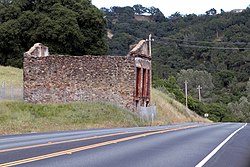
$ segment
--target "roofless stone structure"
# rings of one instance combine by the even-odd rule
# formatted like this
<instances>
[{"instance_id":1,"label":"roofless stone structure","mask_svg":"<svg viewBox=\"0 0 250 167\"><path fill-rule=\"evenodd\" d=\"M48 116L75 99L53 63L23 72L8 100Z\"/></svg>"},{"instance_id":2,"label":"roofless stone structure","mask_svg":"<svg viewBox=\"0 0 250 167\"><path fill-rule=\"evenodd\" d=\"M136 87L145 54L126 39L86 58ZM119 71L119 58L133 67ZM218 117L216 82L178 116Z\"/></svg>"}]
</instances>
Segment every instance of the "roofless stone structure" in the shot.
<instances>
[{"instance_id":1,"label":"roofless stone structure","mask_svg":"<svg viewBox=\"0 0 250 167\"><path fill-rule=\"evenodd\" d=\"M33 46L28 52L24 53L24 61L23 65L24 71L24 100L33 103L60 103L78 101L88 101L107 102L116 104L122 107L127 108L133 111L137 111L140 106L150 106L151 69L151 57L149 53L149 49L148 42L144 40L135 45L127 56L92 56L88 55L82 56L56 55L49 55L48 48L42 44L38 43Z\"/></svg>"}]
</instances>

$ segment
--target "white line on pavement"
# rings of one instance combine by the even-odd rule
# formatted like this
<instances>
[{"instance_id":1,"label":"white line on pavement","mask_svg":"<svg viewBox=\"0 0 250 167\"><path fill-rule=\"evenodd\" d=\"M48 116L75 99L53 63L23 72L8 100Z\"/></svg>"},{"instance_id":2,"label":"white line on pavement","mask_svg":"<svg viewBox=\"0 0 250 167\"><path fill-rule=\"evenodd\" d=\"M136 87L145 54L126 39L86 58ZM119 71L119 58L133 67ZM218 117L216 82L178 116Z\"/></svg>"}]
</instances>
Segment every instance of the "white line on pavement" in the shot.
<instances>
[{"instance_id":1,"label":"white line on pavement","mask_svg":"<svg viewBox=\"0 0 250 167\"><path fill-rule=\"evenodd\" d=\"M194 167L201 167L210 159L226 144L235 134L244 128L247 124L247 123L245 124L241 127L235 131L230 135L221 143L209 154L200 162Z\"/></svg>"}]
</instances>

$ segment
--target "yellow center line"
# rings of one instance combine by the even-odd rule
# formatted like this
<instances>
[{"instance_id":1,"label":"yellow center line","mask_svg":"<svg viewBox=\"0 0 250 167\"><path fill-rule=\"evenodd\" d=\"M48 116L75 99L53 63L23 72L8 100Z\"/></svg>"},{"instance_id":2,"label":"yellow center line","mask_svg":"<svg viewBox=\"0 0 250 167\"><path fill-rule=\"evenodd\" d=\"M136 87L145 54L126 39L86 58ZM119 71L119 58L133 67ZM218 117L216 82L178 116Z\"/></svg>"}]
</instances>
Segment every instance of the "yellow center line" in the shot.
<instances>
[{"instance_id":1,"label":"yellow center line","mask_svg":"<svg viewBox=\"0 0 250 167\"><path fill-rule=\"evenodd\" d=\"M108 137L119 135L126 134L129 132L122 132L120 133L116 133L104 135L89 137L76 139L68 140L61 141L55 142L51 142L40 144L33 145L20 147L13 148L0 150L0 153L12 151L14 151L26 149L40 147L53 145L67 143L81 141L94 139ZM136 133L138 132L133 132Z\"/></svg>"},{"instance_id":2,"label":"yellow center line","mask_svg":"<svg viewBox=\"0 0 250 167\"><path fill-rule=\"evenodd\" d=\"M195 126L178 127L180 128L168 129L155 131L144 133L146 134L141 134L123 138L119 139L112 140L94 144L89 145L81 147L70 149L53 153L43 155L29 158L6 163L0 164L0 167L9 167L11 166L23 164L40 160L51 158L64 155L71 154L73 153L82 151L99 147L109 145L126 141L144 137L153 135L158 134L174 131L180 130L197 127L199 125L193 125Z\"/></svg>"},{"instance_id":3,"label":"yellow center line","mask_svg":"<svg viewBox=\"0 0 250 167\"><path fill-rule=\"evenodd\" d=\"M56 142L51 142L40 144L25 146L21 147L17 147L13 148L5 149L0 150L0 153L14 151L22 150L27 149L41 147L54 145L67 143L81 141L89 140L93 139L97 139L101 138L108 137L116 136L126 134L138 133L147 132L163 130L164 129L156 129L154 130L143 130L137 131L125 132L121 132L115 133L104 135L96 136L81 138L69 140L60 141Z\"/></svg>"},{"instance_id":4,"label":"yellow center line","mask_svg":"<svg viewBox=\"0 0 250 167\"><path fill-rule=\"evenodd\" d=\"M56 142L51 142L40 144L33 145L20 147L13 148L0 150L0 153L12 151L15 151L20 150L33 148L47 146L61 144L73 142L82 141L88 140L101 138L108 137L116 136L126 134L139 133L144 132L148 132L161 130L163 129L156 129L154 130L145 130L137 131L125 132L121 132L115 133L104 135L88 137L75 139L69 140L60 141Z\"/></svg>"}]
</instances>

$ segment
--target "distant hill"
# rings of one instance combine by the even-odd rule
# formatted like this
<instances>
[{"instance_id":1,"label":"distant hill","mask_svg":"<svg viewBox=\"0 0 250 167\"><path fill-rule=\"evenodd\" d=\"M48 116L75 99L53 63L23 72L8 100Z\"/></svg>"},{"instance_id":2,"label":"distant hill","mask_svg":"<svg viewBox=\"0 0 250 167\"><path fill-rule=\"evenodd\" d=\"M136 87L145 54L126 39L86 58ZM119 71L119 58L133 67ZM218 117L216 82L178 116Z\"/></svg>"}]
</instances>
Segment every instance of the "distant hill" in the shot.
<instances>
[{"instance_id":1,"label":"distant hill","mask_svg":"<svg viewBox=\"0 0 250 167\"><path fill-rule=\"evenodd\" d=\"M172 76L176 79L179 86L184 92L184 79L189 81L188 92L195 102L196 105L189 106L198 113L213 112L209 109L200 106L198 99L198 93L197 88L199 84L202 88L201 91L203 103L219 106L217 111L212 111L217 114L218 120L225 121L246 121L250 113L249 107L250 103L249 89L248 89L250 73L250 8L236 12L224 12L223 9L219 15L215 9L208 10L205 15L194 15L196 14L182 15L179 13L173 13L170 17L166 17L158 10L154 10L150 15L144 16L138 16L138 13L149 11L140 5L134 7L114 7L108 10L103 10L107 21L107 27L112 35L112 39L108 39L109 47L109 54L114 55L126 55L130 45L142 39L147 39L149 34L153 35L154 41L152 45L153 71L153 85L158 87L160 82ZM240 105L242 99L246 98L243 109L244 113L239 108L236 112L232 105ZM181 98L177 100L184 102ZM211 77L210 81L206 80ZM204 74L204 76L198 74Z\"/></svg>"}]
</instances>

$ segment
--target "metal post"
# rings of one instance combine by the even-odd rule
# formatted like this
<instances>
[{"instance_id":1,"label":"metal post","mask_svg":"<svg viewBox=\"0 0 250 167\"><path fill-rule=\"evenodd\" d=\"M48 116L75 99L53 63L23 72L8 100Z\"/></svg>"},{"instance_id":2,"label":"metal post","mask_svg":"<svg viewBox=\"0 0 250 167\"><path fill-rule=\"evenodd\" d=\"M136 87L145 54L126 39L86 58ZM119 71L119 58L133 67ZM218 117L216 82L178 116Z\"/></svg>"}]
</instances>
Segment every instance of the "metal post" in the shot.
<instances>
[{"instance_id":1,"label":"metal post","mask_svg":"<svg viewBox=\"0 0 250 167\"><path fill-rule=\"evenodd\" d=\"M187 81L183 82L185 83L185 90L186 104L186 112L188 109L188 98L187 100L188 96L188 92L187 87L188 82Z\"/></svg>"}]
</instances>

